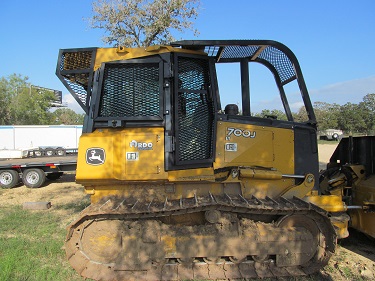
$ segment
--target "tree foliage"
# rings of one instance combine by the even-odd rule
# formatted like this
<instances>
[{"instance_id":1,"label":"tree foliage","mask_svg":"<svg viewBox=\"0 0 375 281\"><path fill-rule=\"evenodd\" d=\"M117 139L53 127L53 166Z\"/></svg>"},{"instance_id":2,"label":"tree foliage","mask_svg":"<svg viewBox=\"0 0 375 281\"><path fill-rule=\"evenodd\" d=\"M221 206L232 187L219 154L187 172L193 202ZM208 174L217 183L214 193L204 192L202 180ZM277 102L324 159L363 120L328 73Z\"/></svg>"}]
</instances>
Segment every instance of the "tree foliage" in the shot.
<instances>
[{"instance_id":1,"label":"tree foliage","mask_svg":"<svg viewBox=\"0 0 375 281\"><path fill-rule=\"evenodd\" d=\"M372 134L375 134L375 94L367 94L363 99L363 101L359 105L365 120L366 125L366 129L368 132L372 132Z\"/></svg>"},{"instance_id":2,"label":"tree foliage","mask_svg":"<svg viewBox=\"0 0 375 281\"><path fill-rule=\"evenodd\" d=\"M358 133L375 135L375 93L371 94L368 94L363 97L363 101L357 104L351 103L349 102L343 105L339 105L335 103L332 104L324 102L315 102L313 106L317 121L318 130L322 131L328 129L342 129L346 134L353 133ZM259 112L253 116L263 117L267 115L272 115L276 116L278 120L286 120L285 114L279 110L262 110L260 114ZM306 111L304 107L301 107L298 112L292 114L295 122L304 122L308 120Z\"/></svg>"},{"instance_id":3,"label":"tree foliage","mask_svg":"<svg viewBox=\"0 0 375 281\"><path fill-rule=\"evenodd\" d=\"M72 110L73 109L65 108L60 108L56 110L52 113L53 124L78 125L82 125L84 120L84 114L79 114Z\"/></svg>"},{"instance_id":4,"label":"tree foliage","mask_svg":"<svg viewBox=\"0 0 375 281\"><path fill-rule=\"evenodd\" d=\"M11 95L9 89L8 82L3 76L0 80L0 124L5 125L3 124L8 124L9 120L11 120L10 111L9 105L11 101Z\"/></svg>"},{"instance_id":5,"label":"tree foliage","mask_svg":"<svg viewBox=\"0 0 375 281\"><path fill-rule=\"evenodd\" d=\"M0 78L0 125L34 125L67 124L83 124L83 115L75 113L73 110L64 108L51 112L51 104L56 98L53 92L34 86L28 82L28 77L15 74L9 76Z\"/></svg>"},{"instance_id":6,"label":"tree foliage","mask_svg":"<svg viewBox=\"0 0 375 281\"><path fill-rule=\"evenodd\" d=\"M48 124L51 119L51 114L49 111L51 102L54 101L55 97L53 93L33 86L28 81L28 77L24 77L20 75L13 74L6 78L2 77L0 80L0 100L2 104L0 111L0 125L35 125Z\"/></svg>"},{"instance_id":7,"label":"tree foliage","mask_svg":"<svg viewBox=\"0 0 375 281\"><path fill-rule=\"evenodd\" d=\"M340 107L339 115L338 113L337 119L339 128L346 132L352 132L350 133L359 132L365 132L366 130L366 125L363 112L361 110L361 106L358 104L354 104L349 102Z\"/></svg>"},{"instance_id":8,"label":"tree foliage","mask_svg":"<svg viewBox=\"0 0 375 281\"><path fill-rule=\"evenodd\" d=\"M173 30L181 32L187 29L193 30L197 34L197 30L193 28L193 20L197 18L200 4L200 0L98 0L92 3L93 15L89 20L92 28L104 29L107 35L102 38L104 43L114 46L137 47L145 47L154 44L165 44L175 40L172 34Z\"/></svg>"},{"instance_id":9,"label":"tree foliage","mask_svg":"<svg viewBox=\"0 0 375 281\"><path fill-rule=\"evenodd\" d=\"M272 118L280 120L287 120L286 114L283 111L275 109L271 110L267 109L264 109L259 113L254 114L255 117L259 117L264 118L264 117L268 118Z\"/></svg>"},{"instance_id":10,"label":"tree foliage","mask_svg":"<svg viewBox=\"0 0 375 281\"><path fill-rule=\"evenodd\" d=\"M293 117L293 120L297 122L302 122L300 123L307 121L309 119L305 107L301 107L297 113L292 113Z\"/></svg>"},{"instance_id":11,"label":"tree foliage","mask_svg":"<svg viewBox=\"0 0 375 281\"><path fill-rule=\"evenodd\" d=\"M337 128L338 124L338 120L337 116L339 115L340 110L340 106L337 104L331 104L324 102L315 102L313 105L316 117L318 121L318 126L319 130L325 130L331 128Z\"/></svg>"}]
</instances>

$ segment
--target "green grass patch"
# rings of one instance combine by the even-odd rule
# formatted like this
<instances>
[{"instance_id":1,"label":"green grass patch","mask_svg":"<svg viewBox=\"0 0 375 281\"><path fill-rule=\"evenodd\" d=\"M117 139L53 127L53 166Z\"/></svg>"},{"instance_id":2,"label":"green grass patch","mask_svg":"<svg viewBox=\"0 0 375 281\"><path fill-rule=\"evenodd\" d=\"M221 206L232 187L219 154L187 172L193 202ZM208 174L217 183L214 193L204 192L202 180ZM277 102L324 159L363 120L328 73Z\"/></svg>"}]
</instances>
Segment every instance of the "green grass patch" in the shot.
<instances>
[{"instance_id":1,"label":"green grass patch","mask_svg":"<svg viewBox=\"0 0 375 281\"><path fill-rule=\"evenodd\" d=\"M1 214L0 219L0 280L30 281L51 280L82 280L70 267L65 258L65 253L62 247L66 231L63 227L59 226L60 218L49 210L47 211L36 211L24 210L19 207L8 207L0 209Z\"/></svg>"},{"instance_id":2,"label":"green grass patch","mask_svg":"<svg viewBox=\"0 0 375 281\"><path fill-rule=\"evenodd\" d=\"M355 275L349 267L343 266L342 268L341 266L342 275L343 273L344 277L348 279L349 280L355 280L354 277L355 279ZM356 280L358 280L357 278Z\"/></svg>"}]
</instances>

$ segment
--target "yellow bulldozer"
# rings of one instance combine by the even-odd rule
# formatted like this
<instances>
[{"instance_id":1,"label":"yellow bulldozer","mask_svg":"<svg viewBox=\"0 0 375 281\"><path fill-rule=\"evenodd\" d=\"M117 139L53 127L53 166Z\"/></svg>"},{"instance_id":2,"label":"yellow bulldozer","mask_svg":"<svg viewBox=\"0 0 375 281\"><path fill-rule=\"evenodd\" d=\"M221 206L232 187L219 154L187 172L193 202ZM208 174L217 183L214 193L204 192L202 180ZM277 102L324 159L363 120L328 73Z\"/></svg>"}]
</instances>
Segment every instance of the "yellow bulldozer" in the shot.
<instances>
[{"instance_id":1,"label":"yellow bulldozer","mask_svg":"<svg viewBox=\"0 0 375 281\"><path fill-rule=\"evenodd\" d=\"M91 203L69 227L65 245L67 257L71 265L80 275L97 280L195 280L238 279L275 276L296 276L310 274L319 270L326 265L335 250L337 238L346 238L348 223L347 207L340 192L320 192L319 178L316 119L299 64L291 50L279 42L268 40L184 40L165 45L140 48L89 48L60 50L56 73L86 113L83 130L79 145L76 181L84 186L86 193L91 195ZM249 66L252 62L262 66L274 79L279 98L285 112L286 121L271 115L256 117L251 113L250 76ZM237 104L221 105L217 68L226 64L237 65L239 72L241 109ZM288 87L292 82L298 91L307 114L304 122L294 120L289 102Z\"/></svg>"}]
</instances>

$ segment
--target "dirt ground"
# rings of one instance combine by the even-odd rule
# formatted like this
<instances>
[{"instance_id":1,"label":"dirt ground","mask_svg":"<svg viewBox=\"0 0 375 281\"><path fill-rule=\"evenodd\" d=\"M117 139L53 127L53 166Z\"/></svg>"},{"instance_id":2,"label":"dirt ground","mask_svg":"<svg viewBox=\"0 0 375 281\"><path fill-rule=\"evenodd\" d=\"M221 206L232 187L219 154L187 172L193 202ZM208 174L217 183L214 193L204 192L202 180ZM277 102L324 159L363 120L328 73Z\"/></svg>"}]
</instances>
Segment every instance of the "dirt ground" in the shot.
<instances>
[{"instance_id":1,"label":"dirt ground","mask_svg":"<svg viewBox=\"0 0 375 281\"><path fill-rule=\"evenodd\" d=\"M16 188L0 190L0 206L10 206L21 205L25 202L47 201L52 203L52 210L60 215L64 218L62 222L63 228L71 222L78 213L71 210L73 208L64 208L65 205L77 206L81 209L89 204L89 198L83 193L83 187L75 183L74 174L64 175L60 180L53 182L47 182L46 186L38 189L29 189L22 185L17 186ZM349 238L339 241L339 245L335 254L328 266L312 279L314 280L358 280L359 277L363 280L375 280L375 240L355 231L351 231ZM332 144L319 145L319 151L320 169L324 168L336 146Z\"/></svg>"},{"instance_id":2,"label":"dirt ground","mask_svg":"<svg viewBox=\"0 0 375 281\"><path fill-rule=\"evenodd\" d=\"M324 169L326 168L326 164L328 163L330 158L337 146L337 142L336 144L320 144L318 145L319 159L319 167L320 169Z\"/></svg>"}]
</instances>

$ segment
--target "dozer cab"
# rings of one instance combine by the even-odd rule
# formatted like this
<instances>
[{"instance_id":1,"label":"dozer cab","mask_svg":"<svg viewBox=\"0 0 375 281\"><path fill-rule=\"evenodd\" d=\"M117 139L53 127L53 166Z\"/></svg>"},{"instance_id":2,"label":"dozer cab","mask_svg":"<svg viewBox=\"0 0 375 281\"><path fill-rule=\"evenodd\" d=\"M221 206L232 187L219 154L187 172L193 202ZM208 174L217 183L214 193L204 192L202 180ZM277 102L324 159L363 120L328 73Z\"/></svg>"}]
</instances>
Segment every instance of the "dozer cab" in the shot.
<instances>
[{"instance_id":1,"label":"dozer cab","mask_svg":"<svg viewBox=\"0 0 375 281\"><path fill-rule=\"evenodd\" d=\"M92 48L60 50L57 71L58 76L86 113L83 131L79 145L76 181L84 186L86 193L91 195L91 203L69 227L65 247L70 264L82 276L98 280L138 280L239 279L256 277L305 275L315 272L324 267L335 250L336 238L347 236L346 206L338 195L321 195L318 190L319 180L316 120L299 64L293 53L281 43L265 40L199 40L175 42L168 46L154 46L143 48ZM249 65L254 62L262 65L272 74L287 120L280 120L273 116L253 117L250 106L250 84ZM238 64L241 85L241 108L232 103L222 108L216 68L221 64ZM285 89L291 82L295 84L307 114L306 122L295 122Z\"/></svg>"}]
</instances>

